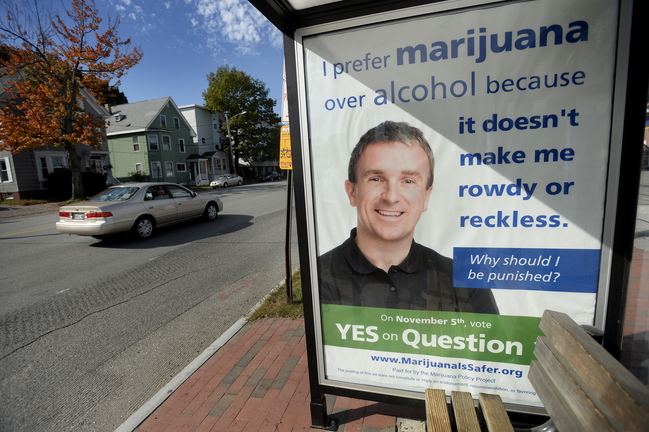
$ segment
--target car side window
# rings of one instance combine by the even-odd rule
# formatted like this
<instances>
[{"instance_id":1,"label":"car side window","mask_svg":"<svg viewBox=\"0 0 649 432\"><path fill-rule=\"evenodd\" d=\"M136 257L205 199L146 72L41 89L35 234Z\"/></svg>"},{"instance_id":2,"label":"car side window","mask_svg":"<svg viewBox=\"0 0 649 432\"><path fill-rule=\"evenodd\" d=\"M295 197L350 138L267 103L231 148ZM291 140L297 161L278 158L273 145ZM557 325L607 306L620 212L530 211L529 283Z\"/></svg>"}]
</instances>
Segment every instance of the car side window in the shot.
<instances>
[{"instance_id":1,"label":"car side window","mask_svg":"<svg viewBox=\"0 0 649 432\"><path fill-rule=\"evenodd\" d=\"M168 186L168 188L174 198L191 197L192 197L192 193L189 191L183 188L176 186Z\"/></svg>"},{"instance_id":2,"label":"car side window","mask_svg":"<svg viewBox=\"0 0 649 432\"><path fill-rule=\"evenodd\" d=\"M145 199L149 201L149 193L152 198L150 199L155 200L168 199L170 198L166 191L164 187L160 186L153 186L149 187L145 195Z\"/></svg>"}]
</instances>

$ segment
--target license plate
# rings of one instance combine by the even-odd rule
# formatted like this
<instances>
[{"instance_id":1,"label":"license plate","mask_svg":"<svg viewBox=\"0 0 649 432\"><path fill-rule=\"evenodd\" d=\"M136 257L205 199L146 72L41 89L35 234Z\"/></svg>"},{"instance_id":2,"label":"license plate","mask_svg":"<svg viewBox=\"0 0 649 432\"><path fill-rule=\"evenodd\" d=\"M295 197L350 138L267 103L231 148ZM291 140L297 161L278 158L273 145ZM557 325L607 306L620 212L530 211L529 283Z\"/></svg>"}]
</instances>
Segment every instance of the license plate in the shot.
<instances>
[{"instance_id":1,"label":"license plate","mask_svg":"<svg viewBox=\"0 0 649 432\"><path fill-rule=\"evenodd\" d=\"M72 213L72 220L85 220L85 213Z\"/></svg>"}]
</instances>

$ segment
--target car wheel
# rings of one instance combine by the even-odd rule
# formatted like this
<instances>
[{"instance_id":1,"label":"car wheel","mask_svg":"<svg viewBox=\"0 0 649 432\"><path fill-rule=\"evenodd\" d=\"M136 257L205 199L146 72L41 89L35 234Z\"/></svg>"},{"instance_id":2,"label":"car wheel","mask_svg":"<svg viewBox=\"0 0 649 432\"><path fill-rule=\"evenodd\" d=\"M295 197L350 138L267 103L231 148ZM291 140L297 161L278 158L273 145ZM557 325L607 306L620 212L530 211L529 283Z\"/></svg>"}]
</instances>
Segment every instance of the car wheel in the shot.
<instances>
[{"instance_id":1,"label":"car wheel","mask_svg":"<svg viewBox=\"0 0 649 432\"><path fill-rule=\"evenodd\" d=\"M153 234L155 230L155 223L153 219L149 216L142 216L137 219L132 229L132 233L134 234L137 239L142 240L150 238Z\"/></svg>"},{"instance_id":2,"label":"car wheel","mask_svg":"<svg viewBox=\"0 0 649 432\"><path fill-rule=\"evenodd\" d=\"M203 218L208 221L212 221L217 219L218 213L218 208L215 202L209 202L206 206L203 214Z\"/></svg>"},{"instance_id":3,"label":"car wheel","mask_svg":"<svg viewBox=\"0 0 649 432\"><path fill-rule=\"evenodd\" d=\"M228 187L228 183L226 182L227 183L223 183L223 187L226 188Z\"/></svg>"},{"instance_id":4,"label":"car wheel","mask_svg":"<svg viewBox=\"0 0 649 432\"><path fill-rule=\"evenodd\" d=\"M238 181L238 185L241 186L242 185L242 181Z\"/></svg>"},{"instance_id":5,"label":"car wheel","mask_svg":"<svg viewBox=\"0 0 649 432\"><path fill-rule=\"evenodd\" d=\"M218 187L216 186L212 186L212 189L216 189Z\"/></svg>"}]
</instances>

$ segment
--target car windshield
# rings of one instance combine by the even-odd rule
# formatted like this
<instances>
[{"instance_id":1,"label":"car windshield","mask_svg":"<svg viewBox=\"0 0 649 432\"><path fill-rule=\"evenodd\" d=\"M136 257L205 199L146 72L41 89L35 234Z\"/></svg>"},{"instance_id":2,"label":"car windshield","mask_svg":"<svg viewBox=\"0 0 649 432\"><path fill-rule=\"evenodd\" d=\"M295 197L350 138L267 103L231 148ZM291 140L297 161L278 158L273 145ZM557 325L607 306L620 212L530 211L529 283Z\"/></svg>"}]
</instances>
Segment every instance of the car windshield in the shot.
<instances>
[{"instance_id":1,"label":"car windshield","mask_svg":"<svg viewBox=\"0 0 649 432\"><path fill-rule=\"evenodd\" d=\"M137 187L116 187L108 189L96 196L89 201L99 201L106 202L125 201L131 198L139 188Z\"/></svg>"}]
</instances>

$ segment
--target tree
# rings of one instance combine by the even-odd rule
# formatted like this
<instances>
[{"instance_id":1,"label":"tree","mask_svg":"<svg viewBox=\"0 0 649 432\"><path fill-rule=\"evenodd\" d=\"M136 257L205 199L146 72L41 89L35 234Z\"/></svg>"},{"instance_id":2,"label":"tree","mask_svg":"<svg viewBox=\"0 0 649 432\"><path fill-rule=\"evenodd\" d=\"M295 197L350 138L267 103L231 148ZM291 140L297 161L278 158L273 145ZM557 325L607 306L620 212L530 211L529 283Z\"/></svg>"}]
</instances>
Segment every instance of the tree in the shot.
<instances>
[{"instance_id":1,"label":"tree","mask_svg":"<svg viewBox=\"0 0 649 432\"><path fill-rule=\"evenodd\" d=\"M125 104L128 104L128 99L124 93L120 91L118 85L112 85L112 86L107 83L106 82L101 93L97 96L98 100L102 100L106 104L113 106Z\"/></svg>"},{"instance_id":2,"label":"tree","mask_svg":"<svg viewBox=\"0 0 649 432\"><path fill-rule=\"evenodd\" d=\"M106 88L116 87L126 71L140 61L143 54L139 48L129 49L130 39L120 40L117 31L119 20L109 21L100 31L101 18L93 0L73 0L66 11L67 19L46 9L36 0L24 0L22 7L8 7L8 13L0 22L0 43L3 47L2 72L10 78L11 84L6 90L11 95L0 109L0 150L9 150L15 153L28 149L49 145L66 148L72 177L72 198L83 197L80 162L75 148L77 144L86 144L96 148L101 146L105 130L105 119L83 110L83 88L102 103ZM118 80L113 86L108 85L113 78Z\"/></svg>"},{"instance_id":3,"label":"tree","mask_svg":"<svg viewBox=\"0 0 649 432\"><path fill-rule=\"evenodd\" d=\"M235 172L240 158L250 164L257 160L270 160L277 159L279 155L279 142L280 118L273 110L276 102L268 97L269 91L263 82L253 78L244 72L228 66L220 66L216 72L208 73L208 88L203 93L206 108L214 113L221 112L230 120L230 131L234 144L232 149L228 141L228 150L235 164ZM227 133L225 124L223 130Z\"/></svg>"}]
</instances>

